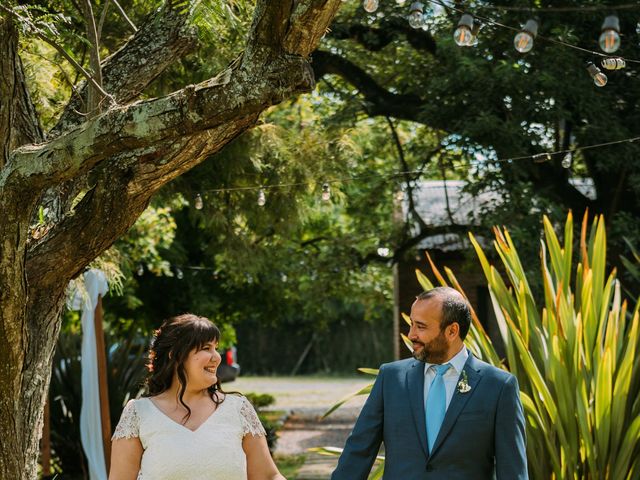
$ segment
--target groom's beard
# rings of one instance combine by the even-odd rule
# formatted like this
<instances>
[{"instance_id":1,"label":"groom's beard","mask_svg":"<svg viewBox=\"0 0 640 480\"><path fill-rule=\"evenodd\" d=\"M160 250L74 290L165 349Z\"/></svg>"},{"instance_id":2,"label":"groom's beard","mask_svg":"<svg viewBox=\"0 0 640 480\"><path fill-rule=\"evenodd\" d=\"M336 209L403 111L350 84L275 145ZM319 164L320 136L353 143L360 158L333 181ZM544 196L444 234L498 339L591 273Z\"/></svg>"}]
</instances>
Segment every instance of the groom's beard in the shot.
<instances>
[{"instance_id":1,"label":"groom's beard","mask_svg":"<svg viewBox=\"0 0 640 480\"><path fill-rule=\"evenodd\" d=\"M441 333L431 341L425 344L425 343L418 341L413 342L423 345L423 348L418 351L413 351L413 356L418 360L425 363L436 364L441 364L448 360L447 356L449 350L449 346L443 332L439 332Z\"/></svg>"}]
</instances>

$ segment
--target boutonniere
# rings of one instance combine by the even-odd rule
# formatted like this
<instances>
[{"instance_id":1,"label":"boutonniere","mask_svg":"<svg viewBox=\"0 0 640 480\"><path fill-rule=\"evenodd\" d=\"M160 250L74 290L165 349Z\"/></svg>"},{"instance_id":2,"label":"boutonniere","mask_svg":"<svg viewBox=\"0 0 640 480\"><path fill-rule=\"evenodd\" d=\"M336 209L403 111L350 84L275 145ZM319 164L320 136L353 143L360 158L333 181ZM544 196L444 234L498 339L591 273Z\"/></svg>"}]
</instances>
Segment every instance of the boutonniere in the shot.
<instances>
[{"instance_id":1,"label":"boutonniere","mask_svg":"<svg viewBox=\"0 0 640 480\"><path fill-rule=\"evenodd\" d=\"M457 385L457 389L459 393L463 394L467 393L471 390L471 386L469 385L468 380L467 374L465 370L463 370L461 376L461 377Z\"/></svg>"}]
</instances>

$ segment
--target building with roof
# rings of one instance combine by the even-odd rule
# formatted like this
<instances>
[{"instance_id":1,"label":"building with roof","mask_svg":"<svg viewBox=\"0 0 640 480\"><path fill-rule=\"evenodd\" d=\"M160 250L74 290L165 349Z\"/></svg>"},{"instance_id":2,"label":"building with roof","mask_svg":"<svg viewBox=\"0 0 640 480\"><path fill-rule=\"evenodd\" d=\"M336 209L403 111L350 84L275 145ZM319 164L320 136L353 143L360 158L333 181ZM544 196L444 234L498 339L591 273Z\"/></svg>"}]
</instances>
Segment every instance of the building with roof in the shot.
<instances>
[{"instance_id":1,"label":"building with roof","mask_svg":"<svg viewBox=\"0 0 640 480\"><path fill-rule=\"evenodd\" d=\"M447 267L453 271L499 354L503 351L502 344L485 277L478 262L470 262L468 253L473 249L466 233L480 225L479 214L483 211L492 211L504 201L498 192L486 191L473 195L464 190L466 181L454 181L430 180L419 182L413 190L413 209L434 233L421 239L410 254L405 255L394 267L394 355L396 359L409 357L410 353L401 338L401 333L408 334L408 326L402 317L402 313L409 314L412 303L422 290L416 276L417 269L428 277L434 285L438 285L427 260L427 251L441 273ZM570 179L571 183L583 193L593 199L596 195L592 179ZM492 239L474 235L483 247L491 248ZM414 237L420 232L420 225L414 220L409 220L413 222L409 227ZM412 218L408 215L409 203L408 199L402 202L403 218ZM539 211L531 214L539 216Z\"/></svg>"}]
</instances>

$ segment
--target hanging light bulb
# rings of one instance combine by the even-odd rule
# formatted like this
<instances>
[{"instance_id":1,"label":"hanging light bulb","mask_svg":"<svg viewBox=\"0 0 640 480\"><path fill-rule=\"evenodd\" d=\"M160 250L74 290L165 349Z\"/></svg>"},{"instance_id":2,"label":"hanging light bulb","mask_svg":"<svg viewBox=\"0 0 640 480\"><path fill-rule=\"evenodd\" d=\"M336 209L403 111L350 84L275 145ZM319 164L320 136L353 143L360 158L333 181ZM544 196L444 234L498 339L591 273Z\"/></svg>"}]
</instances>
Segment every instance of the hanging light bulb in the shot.
<instances>
[{"instance_id":1,"label":"hanging light bulb","mask_svg":"<svg viewBox=\"0 0 640 480\"><path fill-rule=\"evenodd\" d=\"M618 50L620 46L620 33L619 18L615 15L611 15L606 17L602 25L602 32L599 38L599 45L602 50L607 53L612 53Z\"/></svg>"},{"instance_id":2,"label":"hanging light bulb","mask_svg":"<svg viewBox=\"0 0 640 480\"><path fill-rule=\"evenodd\" d=\"M587 65L587 70L590 75L593 79L596 86L600 87L604 87L607 83L608 80L606 75L595 65L591 61Z\"/></svg>"},{"instance_id":3,"label":"hanging light bulb","mask_svg":"<svg viewBox=\"0 0 640 480\"><path fill-rule=\"evenodd\" d=\"M567 152L564 156L561 162L561 166L566 169L567 169L571 168L573 160L573 157L572 152Z\"/></svg>"},{"instance_id":4,"label":"hanging light bulb","mask_svg":"<svg viewBox=\"0 0 640 480\"><path fill-rule=\"evenodd\" d=\"M328 183L324 183L322 186L322 190L321 199L326 202L327 202L331 199L330 187Z\"/></svg>"},{"instance_id":5,"label":"hanging light bulb","mask_svg":"<svg viewBox=\"0 0 640 480\"><path fill-rule=\"evenodd\" d=\"M417 29L421 28L425 25L424 10L424 5L420 2L412 2L410 9L410 13L408 19L409 24L412 28Z\"/></svg>"},{"instance_id":6,"label":"hanging light bulb","mask_svg":"<svg viewBox=\"0 0 640 480\"><path fill-rule=\"evenodd\" d=\"M202 210L204 205L203 199L202 198L200 194L197 194L195 198L194 205L195 209L200 210Z\"/></svg>"},{"instance_id":7,"label":"hanging light bulb","mask_svg":"<svg viewBox=\"0 0 640 480\"><path fill-rule=\"evenodd\" d=\"M144 273L144 268L143 264L139 264L136 272L138 276L142 276Z\"/></svg>"},{"instance_id":8,"label":"hanging light bulb","mask_svg":"<svg viewBox=\"0 0 640 480\"><path fill-rule=\"evenodd\" d=\"M606 57L601 62L602 67L609 70L617 70L622 69L626 67L626 63L623 58L615 57Z\"/></svg>"},{"instance_id":9,"label":"hanging light bulb","mask_svg":"<svg viewBox=\"0 0 640 480\"><path fill-rule=\"evenodd\" d=\"M266 203L266 196L264 190L265 189L260 189L258 193L258 195L257 204L260 206L264 206Z\"/></svg>"},{"instance_id":10,"label":"hanging light bulb","mask_svg":"<svg viewBox=\"0 0 640 480\"><path fill-rule=\"evenodd\" d=\"M379 1L377 0L363 0L363 9L369 13L373 13L377 10L379 5Z\"/></svg>"},{"instance_id":11,"label":"hanging light bulb","mask_svg":"<svg viewBox=\"0 0 640 480\"><path fill-rule=\"evenodd\" d=\"M182 280L184 278L184 274L182 270L180 268L176 268L176 275L177 279Z\"/></svg>"},{"instance_id":12,"label":"hanging light bulb","mask_svg":"<svg viewBox=\"0 0 640 480\"><path fill-rule=\"evenodd\" d=\"M458 46L469 46L473 40L473 36L472 31L474 23L473 16L465 13L462 16L454 33L454 40Z\"/></svg>"},{"instance_id":13,"label":"hanging light bulb","mask_svg":"<svg viewBox=\"0 0 640 480\"><path fill-rule=\"evenodd\" d=\"M526 23L521 31L515 36L514 41L514 46L517 51L521 53L528 53L533 48L535 36L537 35L538 25L537 21L533 19L529 19Z\"/></svg>"},{"instance_id":14,"label":"hanging light bulb","mask_svg":"<svg viewBox=\"0 0 640 480\"><path fill-rule=\"evenodd\" d=\"M474 47L478 45L478 33L481 27L481 23L475 22L471 30L471 35L472 35L467 46L472 47Z\"/></svg>"}]
</instances>

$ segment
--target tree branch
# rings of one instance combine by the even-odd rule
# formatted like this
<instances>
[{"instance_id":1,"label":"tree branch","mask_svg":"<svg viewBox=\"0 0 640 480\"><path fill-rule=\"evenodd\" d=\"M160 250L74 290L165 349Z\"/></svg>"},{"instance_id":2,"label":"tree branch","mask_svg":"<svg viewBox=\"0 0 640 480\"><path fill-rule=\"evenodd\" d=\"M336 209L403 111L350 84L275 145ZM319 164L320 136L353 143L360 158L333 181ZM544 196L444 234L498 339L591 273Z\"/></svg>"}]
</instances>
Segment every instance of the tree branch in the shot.
<instances>
[{"instance_id":1,"label":"tree branch","mask_svg":"<svg viewBox=\"0 0 640 480\"><path fill-rule=\"evenodd\" d=\"M411 178L409 173L405 173L403 175L408 195L408 203L409 211L415 219L422 230L427 228L426 222L424 220L419 214L416 208L413 196L413 187L411 184L413 179ZM400 163L401 171L404 172L409 172L410 170L405 158L401 142L394 124L389 116L385 116L387 122L390 128L395 145L398 152L398 159Z\"/></svg>"},{"instance_id":2,"label":"tree branch","mask_svg":"<svg viewBox=\"0 0 640 480\"><path fill-rule=\"evenodd\" d=\"M94 185L72 212L50 230L49 234L30 246L27 265L28 278L41 285L58 281L61 276L72 278L127 230L147 205L152 194L169 181L207 158L257 122L259 114L268 107L296 93L310 90L314 83L312 71L307 61L300 56L282 54L277 57L270 57L266 63L241 61L215 78L179 91L169 96L113 109L45 145L21 150L14 158L15 165L32 165L19 171L23 175L28 175L30 184L49 184L75 178L92 168ZM264 12L266 2L261 2L262 8L257 12ZM40 170L34 171L33 165L39 165Z\"/></svg>"},{"instance_id":3,"label":"tree branch","mask_svg":"<svg viewBox=\"0 0 640 480\"><path fill-rule=\"evenodd\" d=\"M12 18L0 17L0 78L0 171L8 161L12 150L23 144L41 142L43 135L36 112L27 89L22 63L18 55L18 33Z\"/></svg>"},{"instance_id":4,"label":"tree branch","mask_svg":"<svg viewBox=\"0 0 640 480\"><path fill-rule=\"evenodd\" d=\"M99 47L100 47L100 38L96 25L91 0L83 0L83 13L86 26L87 35L90 45L90 65L92 72L92 78L98 87L102 89L102 76ZM103 98L99 89L92 83L91 88L89 88L87 104L87 112L93 116L99 109L101 102Z\"/></svg>"},{"instance_id":5,"label":"tree branch","mask_svg":"<svg viewBox=\"0 0 640 480\"><path fill-rule=\"evenodd\" d=\"M13 10L1 4L0 5L0 10L1 10L18 19L28 25L33 34L53 47L77 70L82 73L85 77L104 97L110 97L95 80L90 73L85 70L72 56L68 54L64 48L56 42L50 38L40 29L28 19L21 17Z\"/></svg>"},{"instance_id":6,"label":"tree branch","mask_svg":"<svg viewBox=\"0 0 640 480\"><path fill-rule=\"evenodd\" d=\"M421 113L423 101L418 95L397 94L392 93L378 84L371 76L358 66L338 55L323 51L318 51L313 54L313 66L317 80L327 74L335 74L340 76L357 88L363 96L367 104L367 110L371 116L386 115L400 119L419 122L423 122Z\"/></svg>"},{"instance_id":7,"label":"tree branch","mask_svg":"<svg viewBox=\"0 0 640 480\"><path fill-rule=\"evenodd\" d=\"M187 24L188 14L178 9L167 5L150 15L135 35L120 49L102 62L103 86L116 100L118 104L125 104L135 99L160 73L177 60L195 49L197 42L196 31ZM85 81L78 88L79 94L73 95L55 127L49 133L50 139L82 123L86 119L79 112L83 110L83 100L86 96L87 88Z\"/></svg>"},{"instance_id":8,"label":"tree branch","mask_svg":"<svg viewBox=\"0 0 640 480\"><path fill-rule=\"evenodd\" d=\"M272 61L266 66L254 66L254 72L239 70L233 71L227 70L215 78L184 89L162 98L139 102L129 106L114 108L62 136L43 144L22 147L14 151L5 169L0 172L0 188L9 183L16 185L28 185L30 190L47 188L72 179L85 173L103 160L128 152L142 152L191 135L195 133L219 127L238 118L259 114L267 107L282 101L287 95L310 91L314 83L311 69L303 58L286 56Z\"/></svg>"},{"instance_id":9,"label":"tree branch","mask_svg":"<svg viewBox=\"0 0 640 480\"><path fill-rule=\"evenodd\" d=\"M254 57L265 59L272 55L278 55L282 53L306 57L315 49L341 4L341 0L309 0L296 2L286 1L261 1L257 4L254 16L254 21L243 61L248 62L256 61Z\"/></svg>"},{"instance_id":10,"label":"tree branch","mask_svg":"<svg viewBox=\"0 0 640 480\"><path fill-rule=\"evenodd\" d=\"M430 33L420 29L414 29L409 26L405 18L395 17L385 17L380 23L379 28L358 24L332 24L330 37L340 40L353 40L357 42L368 50L374 52L380 51L392 42L399 39L404 40L410 44L413 48L419 51L425 51L435 55L436 51L436 44Z\"/></svg>"},{"instance_id":11,"label":"tree branch","mask_svg":"<svg viewBox=\"0 0 640 480\"><path fill-rule=\"evenodd\" d=\"M97 29L97 32L98 42L101 40L102 34L103 25L107 15L108 9L110 2L110 0L105 0L100 17Z\"/></svg>"},{"instance_id":12,"label":"tree branch","mask_svg":"<svg viewBox=\"0 0 640 480\"><path fill-rule=\"evenodd\" d=\"M443 225L441 226L428 226L424 229L421 229L418 234L410 238L404 240L400 245L396 246L392 257L385 257L373 252L368 254L360 259L360 265L364 265L371 262L391 263L396 263L400 261L406 252L412 249L416 246L423 240L431 236L456 233L466 238L467 233L469 232L470 226L466 225Z\"/></svg>"},{"instance_id":13,"label":"tree branch","mask_svg":"<svg viewBox=\"0 0 640 480\"><path fill-rule=\"evenodd\" d=\"M138 31L137 27L135 25L127 15L125 11L117 0L113 0L114 3L122 16L129 25L134 32Z\"/></svg>"}]
</instances>

